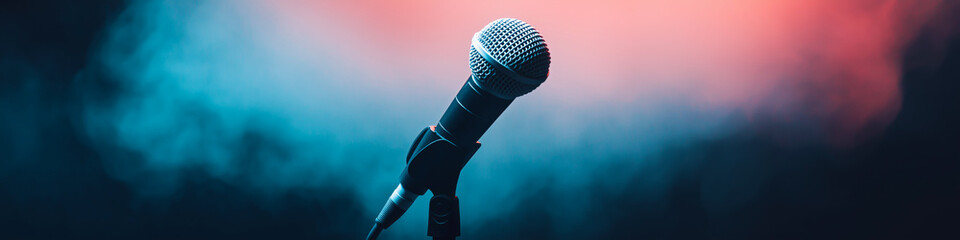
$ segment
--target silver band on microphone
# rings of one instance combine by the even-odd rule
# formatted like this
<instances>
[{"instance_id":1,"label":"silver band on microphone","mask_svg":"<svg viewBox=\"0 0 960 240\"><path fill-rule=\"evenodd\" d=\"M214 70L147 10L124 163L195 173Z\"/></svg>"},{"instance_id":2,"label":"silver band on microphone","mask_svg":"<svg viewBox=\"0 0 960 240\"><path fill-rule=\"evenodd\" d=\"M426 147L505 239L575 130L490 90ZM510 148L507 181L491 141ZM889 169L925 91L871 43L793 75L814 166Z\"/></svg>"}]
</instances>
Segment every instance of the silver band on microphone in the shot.
<instances>
[{"instance_id":1,"label":"silver band on microphone","mask_svg":"<svg viewBox=\"0 0 960 240\"><path fill-rule=\"evenodd\" d=\"M402 186L402 184L398 184L398 186L393 192L390 198L390 201L394 202L397 206L406 211L413 203L419 195L406 191Z\"/></svg>"}]
</instances>

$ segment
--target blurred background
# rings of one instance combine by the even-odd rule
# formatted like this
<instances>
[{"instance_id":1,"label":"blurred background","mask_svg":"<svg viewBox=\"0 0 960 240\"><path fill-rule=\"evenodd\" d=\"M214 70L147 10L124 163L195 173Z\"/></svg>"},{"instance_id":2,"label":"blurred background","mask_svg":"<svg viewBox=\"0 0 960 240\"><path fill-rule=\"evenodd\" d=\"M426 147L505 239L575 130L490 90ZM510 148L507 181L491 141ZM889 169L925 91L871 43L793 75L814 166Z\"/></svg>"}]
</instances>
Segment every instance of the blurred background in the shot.
<instances>
[{"instance_id":1,"label":"blurred background","mask_svg":"<svg viewBox=\"0 0 960 240\"><path fill-rule=\"evenodd\" d=\"M481 139L484 145L463 170L459 184L463 239L957 239L960 220L960 49L958 4L950 1L861 0L847 1L505 1L215 1L40 1L0 2L0 239L357 239L365 236L376 214L397 183L408 145L423 127L435 124L470 73L467 58L471 35L499 17L519 18L539 29L553 56L549 79L535 91L517 99ZM381 239L426 239L427 194L382 235Z\"/></svg>"}]
</instances>

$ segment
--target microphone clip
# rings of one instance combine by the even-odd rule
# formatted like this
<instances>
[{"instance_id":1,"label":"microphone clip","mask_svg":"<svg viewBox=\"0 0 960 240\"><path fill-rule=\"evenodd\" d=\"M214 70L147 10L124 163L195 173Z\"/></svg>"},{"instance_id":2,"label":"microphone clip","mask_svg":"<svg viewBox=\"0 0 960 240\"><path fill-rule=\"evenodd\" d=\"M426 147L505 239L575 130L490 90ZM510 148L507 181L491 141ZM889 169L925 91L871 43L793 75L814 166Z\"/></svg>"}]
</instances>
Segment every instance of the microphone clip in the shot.
<instances>
[{"instance_id":1,"label":"microphone clip","mask_svg":"<svg viewBox=\"0 0 960 240\"><path fill-rule=\"evenodd\" d=\"M429 189L433 194L430 203L428 227L428 235L438 239L453 239L460 234L460 220L459 201L455 194L458 180L461 170L482 144L478 142L457 145L448 139L443 138L436 130L436 126L431 126L424 129L415 140L407 154L407 164L400 177L401 186L411 193L422 195Z\"/></svg>"}]
</instances>

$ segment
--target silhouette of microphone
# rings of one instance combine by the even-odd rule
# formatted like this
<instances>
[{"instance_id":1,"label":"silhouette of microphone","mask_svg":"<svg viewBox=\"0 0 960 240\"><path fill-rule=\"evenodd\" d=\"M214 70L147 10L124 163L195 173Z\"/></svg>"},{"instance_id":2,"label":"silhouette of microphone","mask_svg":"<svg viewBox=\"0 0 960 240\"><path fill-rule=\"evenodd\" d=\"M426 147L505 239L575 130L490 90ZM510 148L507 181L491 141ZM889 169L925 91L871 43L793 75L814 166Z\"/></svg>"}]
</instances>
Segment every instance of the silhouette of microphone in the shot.
<instances>
[{"instance_id":1,"label":"silhouette of microphone","mask_svg":"<svg viewBox=\"0 0 960 240\"><path fill-rule=\"evenodd\" d=\"M469 62L472 73L436 125L425 128L415 140L407 155L407 166L401 174L400 182L375 220L375 224L366 239L375 239L381 231L395 222L412 204L417 197L429 190L435 195L431 200L428 234L436 239L453 239L459 235L459 210L455 190L460 170L480 146L479 139L516 97L529 93L546 80L550 61L550 54L544 41L538 32L530 25L517 19L503 18L491 22L473 36L469 56Z\"/></svg>"}]
</instances>

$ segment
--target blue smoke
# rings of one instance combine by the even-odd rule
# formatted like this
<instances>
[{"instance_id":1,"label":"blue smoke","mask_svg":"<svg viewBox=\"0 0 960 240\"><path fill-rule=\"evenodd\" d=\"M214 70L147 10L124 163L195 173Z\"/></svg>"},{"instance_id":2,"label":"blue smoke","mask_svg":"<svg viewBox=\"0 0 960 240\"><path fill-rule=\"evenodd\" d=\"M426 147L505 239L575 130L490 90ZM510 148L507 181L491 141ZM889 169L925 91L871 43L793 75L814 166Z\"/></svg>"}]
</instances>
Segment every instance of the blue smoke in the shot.
<instances>
[{"instance_id":1,"label":"blue smoke","mask_svg":"<svg viewBox=\"0 0 960 240\"><path fill-rule=\"evenodd\" d=\"M143 1L128 7L108 31L87 71L106 78L118 92L114 100L104 100L93 93L84 96L82 124L84 132L102 157L109 174L132 186L143 201L161 203L176 195L186 173L199 173L262 196L264 205L293 188L352 189L371 221L396 183L408 145L419 130L436 122L466 76L449 76L449 83L434 89L377 89L383 76L365 70L378 67L351 60L348 52L326 43L297 44L296 35L275 31L274 21L251 4L236 2L200 1L195 3ZM683 104L682 96L650 102L593 102L585 100L576 106L563 106L536 93L550 91L564 76L555 76L533 93L518 99L481 140L485 144L463 171L459 186L465 223L487 222L513 215L521 199L559 199L542 203L544 207L568 210L545 214L561 226L573 226L583 219L595 193L628 191L645 193L652 209L662 205L673 175L690 167L685 162L653 161L665 147L721 137L745 122L727 111L709 112ZM409 237L422 237L426 216L426 200L421 200L387 234ZM327 35L331 43L351 33L332 30ZM401 82L418 76L390 76ZM624 185L639 179L644 185ZM76 82L91 81L81 74ZM562 234L576 230L554 229Z\"/></svg>"}]
</instances>

